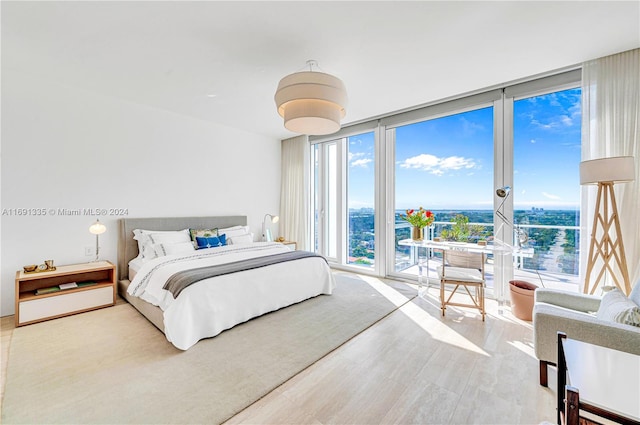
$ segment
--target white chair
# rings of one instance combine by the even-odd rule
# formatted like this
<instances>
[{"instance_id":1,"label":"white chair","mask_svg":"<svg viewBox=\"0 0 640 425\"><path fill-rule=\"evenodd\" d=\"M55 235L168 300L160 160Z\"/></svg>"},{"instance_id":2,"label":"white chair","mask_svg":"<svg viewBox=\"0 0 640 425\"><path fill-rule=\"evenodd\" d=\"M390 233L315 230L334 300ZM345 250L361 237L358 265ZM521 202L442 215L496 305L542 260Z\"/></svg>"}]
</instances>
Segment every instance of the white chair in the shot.
<instances>
[{"instance_id":1,"label":"white chair","mask_svg":"<svg viewBox=\"0 0 640 425\"><path fill-rule=\"evenodd\" d=\"M442 250L442 257L443 265L438 269L438 273L440 280L440 293L442 316L445 316L446 305L454 306L474 308L479 310L484 322L486 313L485 308L485 297L484 293L485 279L485 272L484 265L486 261L486 254L452 250ZM471 299L471 303L452 302L452 298L461 286ZM456 285L447 299L445 299L445 285ZM474 293L471 292L469 288L473 288Z\"/></svg>"}]
</instances>

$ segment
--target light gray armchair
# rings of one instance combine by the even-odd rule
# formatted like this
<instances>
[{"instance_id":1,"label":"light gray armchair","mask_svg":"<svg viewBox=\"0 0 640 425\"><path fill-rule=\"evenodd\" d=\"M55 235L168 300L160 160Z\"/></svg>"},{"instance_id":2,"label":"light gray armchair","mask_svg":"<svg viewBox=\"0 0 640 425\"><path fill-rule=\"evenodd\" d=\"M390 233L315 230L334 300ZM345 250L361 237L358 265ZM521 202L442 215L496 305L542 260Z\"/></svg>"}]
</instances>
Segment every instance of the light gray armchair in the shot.
<instances>
[{"instance_id":1,"label":"light gray armchair","mask_svg":"<svg viewBox=\"0 0 640 425\"><path fill-rule=\"evenodd\" d=\"M534 339L535 353L540 362L540 385L547 387L547 365L557 365L557 331L564 332L570 338L622 351L640 355L640 327L599 319L592 313L597 312L600 305L600 297L548 289L538 288L535 292L535 301L533 313ZM629 298L637 304L640 297L640 284L637 284Z\"/></svg>"}]
</instances>

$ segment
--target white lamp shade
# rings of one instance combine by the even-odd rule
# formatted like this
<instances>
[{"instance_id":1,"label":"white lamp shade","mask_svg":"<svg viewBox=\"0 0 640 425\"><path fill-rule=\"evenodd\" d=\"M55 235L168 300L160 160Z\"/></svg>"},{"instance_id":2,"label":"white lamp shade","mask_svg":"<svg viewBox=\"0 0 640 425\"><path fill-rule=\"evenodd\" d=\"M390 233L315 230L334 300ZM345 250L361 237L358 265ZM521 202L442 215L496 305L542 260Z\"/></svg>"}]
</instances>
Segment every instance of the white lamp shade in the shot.
<instances>
[{"instance_id":1,"label":"white lamp shade","mask_svg":"<svg viewBox=\"0 0 640 425\"><path fill-rule=\"evenodd\" d=\"M275 100L279 115L283 117L285 127L291 131L304 134L315 135L332 134L340 129L340 121L346 114L347 96L345 87L342 81L336 77L322 72L304 71L285 76L279 83L275 96Z\"/></svg>"},{"instance_id":2,"label":"white lamp shade","mask_svg":"<svg viewBox=\"0 0 640 425\"><path fill-rule=\"evenodd\" d=\"M631 156L621 156L617 157L602 158L580 162L580 185L591 184L595 184L601 182L620 182L633 181L635 176L634 158Z\"/></svg>"},{"instance_id":3,"label":"white lamp shade","mask_svg":"<svg viewBox=\"0 0 640 425\"><path fill-rule=\"evenodd\" d=\"M103 234L106 230L106 226L97 220L96 222L92 224L89 228L89 232L96 235Z\"/></svg>"},{"instance_id":4,"label":"white lamp shade","mask_svg":"<svg viewBox=\"0 0 640 425\"><path fill-rule=\"evenodd\" d=\"M275 215L277 216L272 216L272 223L277 223L279 220L279 216Z\"/></svg>"}]
</instances>

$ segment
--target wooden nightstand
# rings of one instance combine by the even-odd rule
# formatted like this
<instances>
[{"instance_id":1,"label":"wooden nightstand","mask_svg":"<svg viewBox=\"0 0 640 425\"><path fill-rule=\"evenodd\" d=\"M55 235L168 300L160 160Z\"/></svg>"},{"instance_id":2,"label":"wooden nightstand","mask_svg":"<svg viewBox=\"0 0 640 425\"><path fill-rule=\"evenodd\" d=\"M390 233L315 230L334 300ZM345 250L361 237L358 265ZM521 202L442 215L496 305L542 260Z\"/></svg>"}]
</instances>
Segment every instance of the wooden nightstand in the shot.
<instances>
[{"instance_id":1,"label":"wooden nightstand","mask_svg":"<svg viewBox=\"0 0 640 425\"><path fill-rule=\"evenodd\" d=\"M278 242L288 247L292 250L295 251L297 248L297 243L293 241L281 241L283 242Z\"/></svg>"},{"instance_id":2,"label":"wooden nightstand","mask_svg":"<svg viewBox=\"0 0 640 425\"><path fill-rule=\"evenodd\" d=\"M20 271L16 272L15 287L15 323L16 327L100 308L114 305L116 300L115 271L115 266L106 260L97 262L58 266L56 270L30 273ZM62 284L75 282L78 287L37 295L39 289L56 287Z\"/></svg>"}]
</instances>

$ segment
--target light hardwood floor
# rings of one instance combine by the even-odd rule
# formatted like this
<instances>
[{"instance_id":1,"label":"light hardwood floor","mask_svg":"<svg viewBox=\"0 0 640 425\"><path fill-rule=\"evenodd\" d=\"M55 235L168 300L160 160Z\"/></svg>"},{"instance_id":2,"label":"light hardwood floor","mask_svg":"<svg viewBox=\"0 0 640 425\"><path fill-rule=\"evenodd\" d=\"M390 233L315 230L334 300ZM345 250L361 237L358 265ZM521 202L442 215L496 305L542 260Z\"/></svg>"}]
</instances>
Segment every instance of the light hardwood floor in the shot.
<instances>
[{"instance_id":1,"label":"light hardwood floor","mask_svg":"<svg viewBox=\"0 0 640 425\"><path fill-rule=\"evenodd\" d=\"M498 423L511 424L535 424L555 420L555 373L550 369L549 389L538 385L538 363L533 353L532 324L513 317L508 309L501 311L495 301L487 300L487 319L483 324L476 310L448 307L446 317L441 318L437 288L432 288L424 300L418 297L292 378L229 420L226 424L447 424ZM2 392L3 396L8 353L13 331L13 316L2 317ZM385 281L362 276L376 284Z\"/></svg>"}]
</instances>

